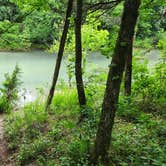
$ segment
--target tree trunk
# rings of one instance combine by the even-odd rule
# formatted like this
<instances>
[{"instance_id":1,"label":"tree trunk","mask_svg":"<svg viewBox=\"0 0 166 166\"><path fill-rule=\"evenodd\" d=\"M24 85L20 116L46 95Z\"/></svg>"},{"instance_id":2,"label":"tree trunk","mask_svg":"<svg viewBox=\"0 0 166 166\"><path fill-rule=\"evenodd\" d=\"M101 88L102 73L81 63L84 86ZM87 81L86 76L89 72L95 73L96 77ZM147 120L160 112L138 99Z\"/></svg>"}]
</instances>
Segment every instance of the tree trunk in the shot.
<instances>
[{"instance_id":1,"label":"tree trunk","mask_svg":"<svg viewBox=\"0 0 166 166\"><path fill-rule=\"evenodd\" d=\"M77 0L77 8L75 22L75 43L76 41L75 50L76 54L75 67L75 71L76 81L78 97L80 106L86 105L86 99L85 94L83 81L82 74L82 39L81 30L82 18L82 14L83 0Z\"/></svg>"},{"instance_id":2,"label":"tree trunk","mask_svg":"<svg viewBox=\"0 0 166 166\"><path fill-rule=\"evenodd\" d=\"M128 97L131 96L131 92L132 92L131 90L132 86L132 64L133 48L133 40L132 43L127 53L127 57L125 69L125 73L124 88L124 95ZM136 39L137 25L136 26L135 31L133 39L134 40ZM137 19L137 23L139 20L139 16Z\"/></svg>"},{"instance_id":3,"label":"tree trunk","mask_svg":"<svg viewBox=\"0 0 166 166\"><path fill-rule=\"evenodd\" d=\"M128 51L127 56L126 64L125 69L125 80L124 84L125 82L124 88L124 92L125 96L130 96L131 94L132 77L132 54L133 44L132 42L131 46Z\"/></svg>"},{"instance_id":4,"label":"tree trunk","mask_svg":"<svg viewBox=\"0 0 166 166\"><path fill-rule=\"evenodd\" d=\"M56 64L53 77L52 86L51 86L47 100L46 107L46 111L48 110L52 101L52 99L54 94L55 88L57 81L59 73L61 63L64 50L66 40L69 27L70 23L70 18L72 13L73 1L74 0L69 0L68 3L68 5L66 13L66 17L61 39L58 53L57 57Z\"/></svg>"},{"instance_id":5,"label":"tree trunk","mask_svg":"<svg viewBox=\"0 0 166 166\"><path fill-rule=\"evenodd\" d=\"M95 143L94 150L92 154L91 153L91 158L90 165L97 165L99 159L101 159L101 162L105 165L109 165L108 158L108 151L110 146L112 130L114 122L115 113L117 109L118 99L119 98L120 86L125 66L125 64L127 57L127 53L131 47L133 41L134 31L138 15L138 11L140 4L140 0L125 0L124 7L124 9L122 17L121 25L114 53L110 67L108 75L106 87L105 94L102 107L102 111L100 119L97 133Z\"/></svg>"}]
</instances>

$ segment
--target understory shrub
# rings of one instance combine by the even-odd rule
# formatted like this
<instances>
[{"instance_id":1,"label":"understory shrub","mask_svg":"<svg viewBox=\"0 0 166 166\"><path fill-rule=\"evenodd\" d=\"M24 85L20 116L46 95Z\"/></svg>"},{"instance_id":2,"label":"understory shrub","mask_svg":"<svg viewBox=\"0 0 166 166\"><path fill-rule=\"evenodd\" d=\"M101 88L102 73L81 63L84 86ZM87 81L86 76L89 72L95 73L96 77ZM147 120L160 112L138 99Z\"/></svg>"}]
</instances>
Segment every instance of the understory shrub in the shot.
<instances>
[{"instance_id":1,"label":"understory shrub","mask_svg":"<svg viewBox=\"0 0 166 166\"><path fill-rule=\"evenodd\" d=\"M2 84L2 87L0 89L0 113L6 112L10 112L14 107L16 105L19 98L19 94L18 96L20 89L20 87L22 83L20 79L21 70L18 65L16 65L14 70L12 74L11 75L8 73L5 74L5 80Z\"/></svg>"},{"instance_id":2,"label":"understory shrub","mask_svg":"<svg viewBox=\"0 0 166 166\"><path fill-rule=\"evenodd\" d=\"M137 124L134 124L130 123L119 121L121 122L116 123L114 128L112 142L112 147L110 151L110 157L113 165L114 164L123 166L126 165L150 165L163 166L166 164L165 153L166 153L165 146L166 141L163 138L165 134L164 133L163 125L164 121L155 119L151 119L153 122L153 127L146 127L148 126L141 123ZM159 135L160 131L163 134Z\"/></svg>"},{"instance_id":3,"label":"understory shrub","mask_svg":"<svg viewBox=\"0 0 166 166\"><path fill-rule=\"evenodd\" d=\"M21 23L16 23L14 24L7 20L3 21L0 21L0 31L2 31L2 32L0 40L0 49L17 50L21 50L25 49L30 48L31 45L29 37L29 31L28 33L25 29L24 31Z\"/></svg>"},{"instance_id":4,"label":"understory shrub","mask_svg":"<svg viewBox=\"0 0 166 166\"><path fill-rule=\"evenodd\" d=\"M89 155L93 147L99 120L101 107L105 86L104 84L106 76L103 72L102 75L95 73L93 76L88 78L86 84L86 91L88 102L86 107L80 109L78 102L76 90L71 88L67 90L66 86L55 92L50 112L44 112L44 102L39 100L24 106L19 112L12 112L7 118L5 126L5 133L7 140L9 143L9 149L13 151L13 155L12 156L17 165L26 165L30 164L42 166L87 166L88 164ZM166 151L166 143L165 139L166 135L166 129L164 104L165 100L165 85L164 81L165 66L161 63L156 66L154 70L149 71L145 63L139 64L141 65L134 66L132 94L131 97L125 97L121 94L118 106L118 110L116 115L109 155L110 155L111 165L118 165L123 166L132 165L137 166L141 165L164 166L166 163L165 157ZM82 122L78 124L78 120L80 117L80 112L86 117ZM98 82L97 86L93 85L97 81Z\"/></svg>"},{"instance_id":5,"label":"understory shrub","mask_svg":"<svg viewBox=\"0 0 166 166\"><path fill-rule=\"evenodd\" d=\"M133 79L132 92L133 90L132 98L134 98L136 103L135 105L137 105L139 110L141 110L145 112L150 112L154 113L163 114L164 115L166 110L165 109L166 87L165 89L166 81L165 77L166 73L166 66L164 62L161 62L157 64L156 65L153 69L148 69L147 64L148 63L137 64L133 64L135 65L133 71Z\"/></svg>"}]
</instances>

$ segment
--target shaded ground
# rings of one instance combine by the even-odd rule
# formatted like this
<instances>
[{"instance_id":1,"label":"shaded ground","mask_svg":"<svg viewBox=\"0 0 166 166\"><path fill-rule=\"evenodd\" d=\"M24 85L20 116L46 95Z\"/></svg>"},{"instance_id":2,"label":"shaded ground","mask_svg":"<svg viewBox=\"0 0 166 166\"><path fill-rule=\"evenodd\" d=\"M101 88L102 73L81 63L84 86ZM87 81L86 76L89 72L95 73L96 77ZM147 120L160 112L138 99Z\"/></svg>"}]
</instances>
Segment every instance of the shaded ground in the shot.
<instances>
[{"instance_id":1,"label":"shaded ground","mask_svg":"<svg viewBox=\"0 0 166 166\"><path fill-rule=\"evenodd\" d=\"M15 166L7 159L9 159L9 155L7 149L7 144L4 138L3 122L4 120L3 115L0 115L0 166Z\"/></svg>"}]
</instances>

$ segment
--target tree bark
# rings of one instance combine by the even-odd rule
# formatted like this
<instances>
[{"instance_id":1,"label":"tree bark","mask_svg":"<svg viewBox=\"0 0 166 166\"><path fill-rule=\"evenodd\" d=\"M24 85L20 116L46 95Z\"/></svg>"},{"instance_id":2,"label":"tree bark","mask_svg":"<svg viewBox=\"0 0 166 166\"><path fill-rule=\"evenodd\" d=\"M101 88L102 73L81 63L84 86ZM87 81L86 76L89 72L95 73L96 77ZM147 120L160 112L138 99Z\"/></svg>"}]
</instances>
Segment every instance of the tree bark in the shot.
<instances>
[{"instance_id":1,"label":"tree bark","mask_svg":"<svg viewBox=\"0 0 166 166\"><path fill-rule=\"evenodd\" d=\"M70 18L72 13L73 1L74 0L68 0L68 5L66 13L66 17L61 39L58 53L57 57L56 64L54 72L52 84L51 86L47 100L46 106L46 110L47 112L49 108L52 101L52 100L54 93L56 84L58 79L60 67L61 63L64 50L66 40L69 27L70 23Z\"/></svg>"},{"instance_id":2,"label":"tree bark","mask_svg":"<svg viewBox=\"0 0 166 166\"><path fill-rule=\"evenodd\" d=\"M131 94L132 77L132 54L133 50L132 52L133 44L134 43L132 43L128 51L127 56L126 64L125 69L125 77L124 84L125 82L124 88L124 92L125 96L130 96Z\"/></svg>"},{"instance_id":3,"label":"tree bark","mask_svg":"<svg viewBox=\"0 0 166 166\"><path fill-rule=\"evenodd\" d=\"M90 165L97 165L99 159L101 159L101 162L105 165L109 165L108 158L108 151L110 146L112 130L114 122L115 113L117 109L118 100L119 96L120 88L123 72L124 72L125 64L127 57L127 53L131 47L133 41L134 31L138 15L138 11L140 4L140 0L125 0L124 7L120 29L113 56L108 75L106 87L105 94L102 106L102 111L100 119L97 133L93 153L91 154L91 158Z\"/></svg>"},{"instance_id":4,"label":"tree bark","mask_svg":"<svg viewBox=\"0 0 166 166\"><path fill-rule=\"evenodd\" d=\"M75 22L75 51L76 55L75 66L75 71L76 81L78 97L80 106L86 105L86 99L85 94L83 81L82 74L82 39L81 30L82 18L82 14L83 0L77 0L77 6Z\"/></svg>"}]
</instances>

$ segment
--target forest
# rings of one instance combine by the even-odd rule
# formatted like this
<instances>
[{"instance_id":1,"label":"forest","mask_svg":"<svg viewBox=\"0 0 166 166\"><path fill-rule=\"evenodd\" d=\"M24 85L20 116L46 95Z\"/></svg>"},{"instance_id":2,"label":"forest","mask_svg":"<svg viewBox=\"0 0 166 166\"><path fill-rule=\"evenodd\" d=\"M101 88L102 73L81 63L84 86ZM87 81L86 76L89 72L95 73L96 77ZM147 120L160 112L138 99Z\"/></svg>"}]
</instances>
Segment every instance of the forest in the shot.
<instances>
[{"instance_id":1,"label":"forest","mask_svg":"<svg viewBox=\"0 0 166 166\"><path fill-rule=\"evenodd\" d=\"M166 166L166 60L166 0L160 0L0 0L0 166Z\"/></svg>"}]
</instances>

